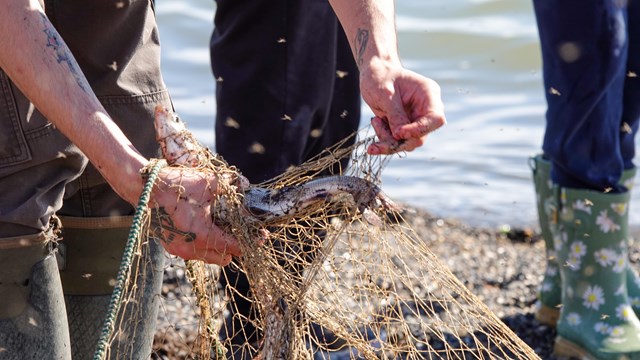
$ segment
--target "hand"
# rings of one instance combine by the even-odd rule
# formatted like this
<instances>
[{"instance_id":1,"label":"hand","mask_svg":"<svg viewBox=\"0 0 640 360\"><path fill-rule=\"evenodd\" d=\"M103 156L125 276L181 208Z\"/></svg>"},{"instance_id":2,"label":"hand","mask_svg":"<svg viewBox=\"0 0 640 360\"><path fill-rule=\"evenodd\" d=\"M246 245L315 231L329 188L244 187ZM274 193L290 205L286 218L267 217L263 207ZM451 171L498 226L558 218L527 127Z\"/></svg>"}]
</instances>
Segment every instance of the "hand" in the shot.
<instances>
[{"instance_id":1,"label":"hand","mask_svg":"<svg viewBox=\"0 0 640 360\"><path fill-rule=\"evenodd\" d=\"M150 206L153 206L152 223L154 234L160 239L163 246L169 253L188 260L199 260L224 266L230 263L233 256L241 256L241 251L238 241L213 223L212 216L212 203L217 200L218 182L214 175L205 173L196 169L167 167L161 171L153 191Z\"/></svg>"},{"instance_id":2,"label":"hand","mask_svg":"<svg viewBox=\"0 0 640 360\"><path fill-rule=\"evenodd\" d=\"M372 109L375 116L371 121L379 141L370 145L367 152L374 155L390 154L402 151L411 151L423 144L428 133L432 132L446 123L439 85L435 81L403 68L399 65L378 61L367 67L361 73L361 90L363 98Z\"/></svg>"}]
</instances>

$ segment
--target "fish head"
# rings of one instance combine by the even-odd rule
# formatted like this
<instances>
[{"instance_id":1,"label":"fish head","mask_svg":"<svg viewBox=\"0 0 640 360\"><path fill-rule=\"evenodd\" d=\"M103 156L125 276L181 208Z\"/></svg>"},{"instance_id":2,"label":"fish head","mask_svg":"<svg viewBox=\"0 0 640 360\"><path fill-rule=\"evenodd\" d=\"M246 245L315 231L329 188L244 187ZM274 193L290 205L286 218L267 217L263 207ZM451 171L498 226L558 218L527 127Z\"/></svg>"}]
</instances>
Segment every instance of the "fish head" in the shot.
<instances>
[{"instance_id":1,"label":"fish head","mask_svg":"<svg viewBox=\"0 0 640 360\"><path fill-rule=\"evenodd\" d=\"M243 202L245 206L249 211L252 215L259 218L266 214L270 212L268 199L270 195L271 191L269 189L256 187L251 187L244 192Z\"/></svg>"},{"instance_id":2,"label":"fish head","mask_svg":"<svg viewBox=\"0 0 640 360\"><path fill-rule=\"evenodd\" d=\"M187 129L184 122L181 121L177 114L162 105L158 104L155 108L154 115L154 125L156 133L156 141L162 141L169 137L176 136Z\"/></svg>"}]
</instances>

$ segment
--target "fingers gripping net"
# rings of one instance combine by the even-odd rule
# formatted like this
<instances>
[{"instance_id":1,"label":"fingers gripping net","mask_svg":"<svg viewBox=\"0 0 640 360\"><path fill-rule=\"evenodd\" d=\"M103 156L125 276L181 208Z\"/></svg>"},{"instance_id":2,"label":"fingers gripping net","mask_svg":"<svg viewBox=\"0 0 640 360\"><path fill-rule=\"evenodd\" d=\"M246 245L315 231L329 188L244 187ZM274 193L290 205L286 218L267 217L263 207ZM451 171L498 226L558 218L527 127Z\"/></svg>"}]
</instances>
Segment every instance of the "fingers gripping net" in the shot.
<instances>
[{"instance_id":1,"label":"fingers gripping net","mask_svg":"<svg viewBox=\"0 0 640 360\"><path fill-rule=\"evenodd\" d=\"M156 335L153 358L324 359L537 359L536 354L462 284L434 254L403 219L401 213L384 207L365 209L359 207L350 195L336 196L302 209L284 219L264 223L249 215L231 181L221 181L223 194L216 205L214 221L231 232L241 241L244 255L221 272L219 268L196 261L183 261L171 257L165 271L159 328ZM321 175L336 174L355 176L376 183L389 157L369 157L364 150L373 139L361 133L363 139L352 146L339 144L307 162L260 186L275 189L302 184ZM235 178L235 169L209 153L215 166L202 167L203 171L213 171L220 176L228 174ZM234 279L239 273L247 276L251 291L247 294L234 288ZM245 317L237 307L247 302L254 308L251 315ZM262 245L257 240L262 229L269 230L269 236ZM131 315L119 325L124 328L137 321ZM349 169L340 168L340 161L350 156ZM226 278L227 287L218 286L218 276ZM248 339L234 344L231 339ZM220 328L225 336L218 338Z\"/></svg>"}]
</instances>

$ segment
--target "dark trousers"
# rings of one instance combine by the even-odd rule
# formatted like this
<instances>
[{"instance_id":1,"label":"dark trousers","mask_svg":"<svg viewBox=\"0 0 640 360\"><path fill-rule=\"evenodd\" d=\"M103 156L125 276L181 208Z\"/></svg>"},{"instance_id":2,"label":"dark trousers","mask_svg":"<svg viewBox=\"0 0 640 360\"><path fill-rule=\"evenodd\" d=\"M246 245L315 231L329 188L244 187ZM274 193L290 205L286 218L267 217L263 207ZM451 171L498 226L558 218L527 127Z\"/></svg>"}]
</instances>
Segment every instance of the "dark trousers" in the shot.
<instances>
[{"instance_id":1,"label":"dark trousers","mask_svg":"<svg viewBox=\"0 0 640 360\"><path fill-rule=\"evenodd\" d=\"M635 154L634 136L637 131L640 114L640 62L640 4L636 1L629 1L626 7L622 1L608 0L583 1L579 0L533 0L539 33L543 64L544 83L548 107L546 117L547 122L543 146L544 153L552 162L552 180L561 186L566 187L599 190L610 188L614 191L624 191L618 183L623 170L634 167L632 161Z\"/></svg>"},{"instance_id":2,"label":"dark trousers","mask_svg":"<svg viewBox=\"0 0 640 360\"><path fill-rule=\"evenodd\" d=\"M358 127L360 115L359 75L346 38L328 2L324 0L297 1L270 0L252 1L218 0L215 21L215 28L211 41L211 57L212 69L217 81L216 151L231 164L236 166L253 183L259 183L282 173L289 167L298 165L354 132ZM223 284L231 283L242 295L250 291L245 274L226 269ZM230 307L232 314L236 311L246 316L250 314L251 304L236 295ZM241 326L249 336L234 337L234 343L257 340L253 327L247 323L235 323L236 332Z\"/></svg>"}]
</instances>

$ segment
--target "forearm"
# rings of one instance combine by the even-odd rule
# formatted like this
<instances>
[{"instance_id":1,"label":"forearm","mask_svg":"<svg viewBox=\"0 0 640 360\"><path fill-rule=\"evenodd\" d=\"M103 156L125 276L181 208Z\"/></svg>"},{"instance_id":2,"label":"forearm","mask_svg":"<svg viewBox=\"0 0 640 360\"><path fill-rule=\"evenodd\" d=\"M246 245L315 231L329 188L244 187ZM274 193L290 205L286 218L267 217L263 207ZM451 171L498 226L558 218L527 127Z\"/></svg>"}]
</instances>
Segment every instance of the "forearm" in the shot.
<instances>
[{"instance_id":1,"label":"forearm","mask_svg":"<svg viewBox=\"0 0 640 360\"><path fill-rule=\"evenodd\" d=\"M397 47L395 23L395 8L393 0L329 0L340 21L350 43L354 57L360 69L375 60L387 61L396 64L400 63Z\"/></svg>"},{"instance_id":2,"label":"forearm","mask_svg":"<svg viewBox=\"0 0 640 360\"><path fill-rule=\"evenodd\" d=\"M0 60L0 66L46 118L50 121L66 136L79 147L113 187L125 200L135 203L141 191L142 185L138 170L146 164L147 160L137 151L126 137L110 118L95 96L70 51L54 28L45 16L37 0L6 0L0 13Z\"/></svg>"},{"instance_id":3,"label":"forearm","mask_svg":"<svg viewBox=\"0 0 640 360\"><path fill-rule=\"evenodd\" d=\"M395 25L395 12L393 0L329 0L341 23L351 44L353 53L360 71L360 87L362 96L373 112L372 125L379 140L368 146L368 152L375 155L395 153L401 151L411 151L422 145L427 134L445 124L444 109L438 84L434 81L404 68L399 58Z\"/></svg>"}]
</instances>

